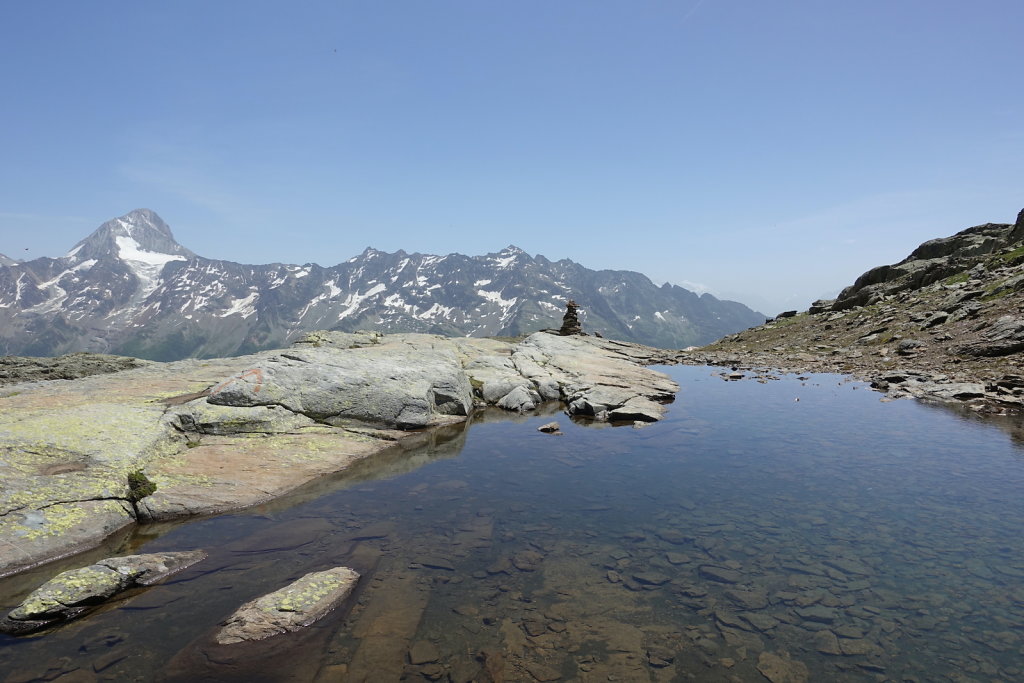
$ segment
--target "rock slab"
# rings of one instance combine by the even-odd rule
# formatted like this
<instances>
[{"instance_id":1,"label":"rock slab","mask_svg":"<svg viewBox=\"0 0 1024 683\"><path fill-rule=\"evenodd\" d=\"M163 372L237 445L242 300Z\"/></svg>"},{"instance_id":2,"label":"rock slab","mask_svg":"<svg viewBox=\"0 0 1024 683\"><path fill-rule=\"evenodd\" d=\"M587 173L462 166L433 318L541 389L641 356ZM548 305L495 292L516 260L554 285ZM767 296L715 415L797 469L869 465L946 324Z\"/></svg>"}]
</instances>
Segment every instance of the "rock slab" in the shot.
<instances>
[{"instance_id":1,"label":"rock slab","mask_svg":"<svg viewBox=\"0 0 1024 683\"><path fill-rule=\"evenodd\" d=\"M214 405L239 407L282 406L290 411L318 420L350 420L406 429L421 428L434 423L439 415L467 417L472 407L472 389L456 356L449 350L390 347L340 350L331 347L294 349L270 358L219 384L211 390L207 402Z\"/></svg>"},{"instance_id":2,"label":"rock slab","mask_svg":"<svg viewBox=\"0 0 1024 683\"><path fill-rule=\"evenodd\" d=\"M206 558L206 553L200 550L136 555L110 558L86 567L62 572L34 591L0 622L0 632L23 634L40 630L58 622L72 619L117 594L133 587L151 585Z\"/></svg>"},{"instance_id":3,"label":"rock slab","mask_svg":"<svg viewBox=\"0 0 1024 683\"><path fill-rule=\"evenodd\" d=\"M233 614L215 636L216 643L223 645L260 640L276 635L295 631L313 623L327 614L351 594L361 576L354 570L346 567L337 567L329 570L309 573L286 587L246 603Z\"/></svg>"}]
</instances>

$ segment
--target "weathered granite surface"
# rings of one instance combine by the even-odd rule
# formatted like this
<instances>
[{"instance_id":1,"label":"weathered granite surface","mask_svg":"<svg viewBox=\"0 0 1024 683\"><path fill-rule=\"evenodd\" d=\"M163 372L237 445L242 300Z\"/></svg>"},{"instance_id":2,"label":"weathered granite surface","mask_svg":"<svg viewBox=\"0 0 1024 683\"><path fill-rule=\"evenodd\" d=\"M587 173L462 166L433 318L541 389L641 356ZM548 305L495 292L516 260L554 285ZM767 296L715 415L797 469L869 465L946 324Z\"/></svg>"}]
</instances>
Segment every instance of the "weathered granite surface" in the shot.
<instances>
[{"instance_id":1,"label":"weathered granite surface","mask_svg":"<svg viewBox=\"0 0 1024 683\"><path fill-rule=\"evenodd\" d=\"M345 567L337 567L332 569L307 574L286 587L244 604L230 617L215 636L215 641L221 645L260 640L276 635L295 631L313 623L327 614L352 593L360 576L355 570Z\"/></svg>"},{"instance_id":2,"label":"weathered granite surface","mask_svg":"<svg viewBox=\"0 0 1024 683\"><path fill-rule=\"evenodd\" d=\"M517 344L488 339L448 338L431 335L320 332L310 335L290 349L234 358L154 363L136 369L73 380L9 384L0 394L0 576L94 546L113 532L133 522L219 512L265 502L322 475L339 471L416 435L416 430L466 420L477 406L494 405L517 412L534 410L543 401L564 400L569 414L585 418L626 422L658 420L679 387L666 376L642 366L667 360L666 351L586 336L561 337L538 332ZM158 487L153 495L134 501L128 486L128 474L139 470Z\"/></svg>"},{"instance_id":3,"label":"weathered granite surface","mask_svg":"<svg viewBox=\"0 0 1024 683\"><path fill-rule=\"evenodd\" d=\"M22 634L37 631L59 622L70 620L119 593L134 587L152 585L206 558L206 553L200 550L193 551L160 553L114 557L86 567L65 571L52 578L28 596L0 622L0 632Z\"/></svg>"}]
</instances>

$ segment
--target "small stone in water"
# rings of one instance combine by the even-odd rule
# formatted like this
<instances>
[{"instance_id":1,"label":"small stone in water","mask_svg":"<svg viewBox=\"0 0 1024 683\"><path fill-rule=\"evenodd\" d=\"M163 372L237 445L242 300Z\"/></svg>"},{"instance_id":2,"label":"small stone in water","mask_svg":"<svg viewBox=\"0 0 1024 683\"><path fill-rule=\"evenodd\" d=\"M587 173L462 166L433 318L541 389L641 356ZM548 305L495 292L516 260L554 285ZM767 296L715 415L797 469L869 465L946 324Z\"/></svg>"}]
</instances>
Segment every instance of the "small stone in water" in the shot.
<instances>
[{"instance_id":1,"label":"small stone in water","mask_svg":"<svg viewBox=\"0 0 1024 683\"><path fill-rule=\"evenodd\" d=\"M424 567L434 569L439 569L449 571L454 571L455 567L450 561L444 558L436 557L423 557L417 559L417 563Z\"/></svg>"},{"instance_id":2,"label":"small stone in water","mask_svg":"<svg viewBox=\"0 0 1024 683\"><path fill-rule=\"evenodd\" d=\"M530 572L535 571L540 567L543 557L540 553L531 550L527 550L516 554L511 557L511 564L521 571L525 571Z\"/></svg>"},{"instance_id":3,"label":"small stone in water","mask_svg":"<svg viewBox=\"0 0 1024 683\"><path fill-rule=\"evenodd\" d=\"M427 641L420 640L413 644L408 653L410 663L415 665L435 662L441 657L435 645Z\"/></svg>"},{"instance_id":4,"label":"small stone in water","mask_svg":"<svg viewBox=\"0 0 1024 683\"><path fill-rule=\"evenodd\" d=\"M668 552L666 555L666 559L670 564L674 565L678 565L685 564L690 562L690 556L680 553Z\"/></svg>"},{"instance_id":5,"label":"small stone in water","mask_svg":"<svg viewBox=\"0 0 1024 683\"><path fill-rule=\"evenodd\" d=\"M711 565L702 565L699 570L700 576L717 582L733 584L738 583L743 579L742 575L736 571Z\"/></svg>"},{"instance_id":6,"label":"small stone in water","mask_svg":"<svg viewBox=\"0 0 1024 683\"><path fill-rule=\"evenodd\" d=\"M632 575L632 578L641 584L656 586L662 585L666 583L670 580L670 577L653 572L640 572Z\"/></svg>"},{"instance_id":7,"label":"small stone in water","mask_svg":"<svg viewBox=\"0 0 1024 683\"><path fill-rule=\"evenodd\" d=\"M832 655L840 655L842 654L837 637L834 633L828 630L822 630L815 634L812 641L815 648L820 653Z\"/></svg>"}]
</instances>

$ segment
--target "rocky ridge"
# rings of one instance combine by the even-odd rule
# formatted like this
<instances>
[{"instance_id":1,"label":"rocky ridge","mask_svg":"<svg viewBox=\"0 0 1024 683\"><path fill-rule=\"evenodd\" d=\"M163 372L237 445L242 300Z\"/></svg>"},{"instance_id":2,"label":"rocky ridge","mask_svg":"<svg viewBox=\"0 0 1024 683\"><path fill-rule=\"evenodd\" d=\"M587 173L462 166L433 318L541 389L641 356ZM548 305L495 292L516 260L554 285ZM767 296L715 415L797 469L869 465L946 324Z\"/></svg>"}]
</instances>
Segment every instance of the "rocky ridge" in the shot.
<instances>
[{"instance_id":1,"label":"rocky ridge","mask_svg":"<svg viewBox=\"0 0 1024 683\"><path fill-rule=\"evenodd\" d=\"M667 284L658 287L642 274L629 271L591 270L568 259L553 261L512 246L486 255L387 253L372 248L335 266L281 264L251 265L205 258L177 243L168 225L155 212L141 208L107 222L63 256L20 262L0 260L0 354L50 356L76 351L107 353L164 361L193 357L220 357L285 347L313 330L415 332L460 336L518 336L558 325L567 300L574 299L583 307L586 327L607 337L664 347L704 343L761 322L765 317L745 306Z\"/></svg>"},{"instance_id":2,"label":"rocky ridge","mask_svg":"<svg viewBox=\"0 0 1024 683\"><path fill-rule=\"evenodd\" d=\"M852 375L871 382L873 387L893 397L911 396L930 400L961 402L987 412L1016 412L1024 408L1024 255L1024 210L1013 224L986 224L969 228L954 235L925 242L900 263L872 268L841 292L836 300L815 302L807 312L788 311L762 326L725 337L716 343L679 355L679 362L730 366L737 369L760 367L802 372L834 372Z\"/></svg>"},{"instance_id":3,"label":"rocky ridge","mask_svg":"<svg viewBox=\"0 0 1024 683\"><path fill-rule=\"evenodd\" d=\"M0 575L12 573L95 545L111 533L134 522L219 512L264 502L317 477L349 468L360 460L397 446L413 446L431 435L428 429L468 421L479 407L492 406L519 412L535 410L544 402L563 401L568 415L634 426L660 419L679 387L665 375L642 366L666 360L664 351L593 337L537 333L516 344L491 339L449 338L431 335L323 332L309 335L293 348L233 358L152 363L136 369L73 380L13 384L0 393ZM153 482L156 491L139 491L132 481Z\"/></svg>"},{"instance_id":4,"label":"rocky ridge","mask_svg":"<svg viewBox=\"0 0 1024 683\"><path fill-rule=\"evenodd\" d=\"M84 352L77 352L55 357L30 357L8 356L0 357L0 385L42 380L73 379L130 369L146 365L150 362L130 357Z\"/></svg>"}]
</instances>

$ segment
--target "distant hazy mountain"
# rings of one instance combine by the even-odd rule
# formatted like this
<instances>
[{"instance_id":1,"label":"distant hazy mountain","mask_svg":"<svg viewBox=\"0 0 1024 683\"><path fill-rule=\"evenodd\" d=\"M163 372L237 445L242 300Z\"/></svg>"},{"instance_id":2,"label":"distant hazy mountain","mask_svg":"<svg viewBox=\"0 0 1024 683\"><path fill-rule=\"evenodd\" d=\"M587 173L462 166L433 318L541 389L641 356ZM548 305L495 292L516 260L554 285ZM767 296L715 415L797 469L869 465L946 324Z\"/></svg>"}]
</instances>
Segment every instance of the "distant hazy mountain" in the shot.
<instances>
[{"instance_id":1,"label":"distant hazy mountain","mask_svg":"<svg viewBox=\"0 0 1024 683\"><path fill-rule=\"evenodd\" d=\"M19 262L1 253L0 254L0 266L16 265Z\"/></svg>"},{"instance_id":2,"label":"distant hazy mountain","mask_svg":"<svg viewBox=\"0 0 1024 683\"><path fill-rule=\"evenodd\" d=\"M584 329L607 337L672 348L704 343L763 322L765 317L740 304L667 284L657 288L647 277L632 271L594 271L568 260L553 262L510 246L497 253L480 256L386 253L371 249L337 266L271 264L249 265L200 257L176 242L168 226L153 211L141 209L107 222L62 257L0 262L0 354L51 355L81 350L124 354L160 360L231 355L287 345L297 337L316 329L406 331L471 336L513 336L559 325L566 300L573 297L581 306Z\"/></svg>"}]
</instances>

